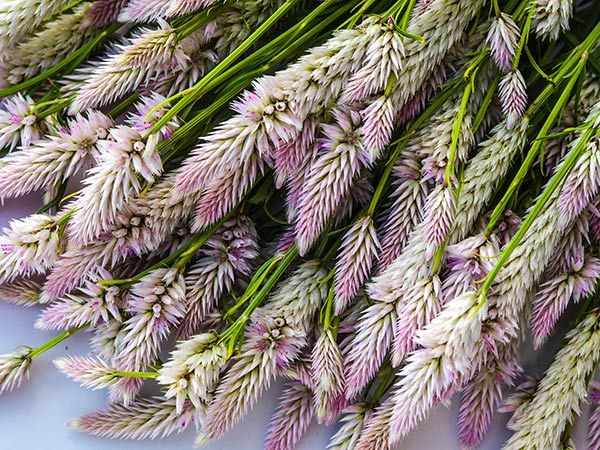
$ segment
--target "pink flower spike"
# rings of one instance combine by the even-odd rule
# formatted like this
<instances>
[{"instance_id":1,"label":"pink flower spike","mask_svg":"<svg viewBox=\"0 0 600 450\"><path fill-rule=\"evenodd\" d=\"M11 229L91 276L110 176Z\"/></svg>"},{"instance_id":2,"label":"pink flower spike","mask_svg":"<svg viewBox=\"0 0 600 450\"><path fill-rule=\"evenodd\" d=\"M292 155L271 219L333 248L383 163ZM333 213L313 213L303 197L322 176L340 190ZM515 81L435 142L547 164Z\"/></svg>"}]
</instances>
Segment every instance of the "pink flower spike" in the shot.
<instances>
[{"instance_id":1,"label":"pink flower spike","mask_svg":"<svg viewBox=\"0 0 600 450\"><path fill-rule=\"evenodd\" d=\"M506 119L506 126L508 130L515 128L526 109L527 105L527 89L526 84L519 70L515 69L506 74L501 80L499 84L499 94L503 112Z\"/></svg>"},{"instance_id":2,"label":"pink flower spike","mask_svg":"<svg viewBox=\"0 0 600 450\"><path fill-rule=\"evenodd\" d=\"M501 12L500 15L496 16L492 22L487 37L487 42L490 44L492 57L497 66L502 70L510 70L520 39L520 31L511 16Z\"/></svg>"},{"instance_id":3,"label":"pink flower spike","mask_svg":"<svg viewBox=\"0 0 600 450\"><path fill-rule=\"evenodd\" d=\"M270 423L264 447L264 450L287 450L295 448L308 428L312 420L314 410L313 395L309 388L298 382L292 382L286 386L280 397L280 403Z\"/></svg>"},{"instance_id":4,"label":"pink flower spike","mask_svg":"<svg viewBox=\"0 0 600 450\"><path fill-rule=\"evenodd\" d=\"M570 302L577 303L592 293L600 277L600 260L593 257L586 257L584 261L580 261L572 268L572 272L558 275L542 284L533 299L533 310L531 318L531 325L534 338L534 348L538 349L550 334L555 325Z\"/></svg>"},{"instance_id":5,"label":"pink flower spike","mask_svg":"<svg viewBox=\"0 0 600 450\"><path fill-rule=\"evenodd\" d=\"M357 294L360 288L366 280L377 257L379 244L372 217L369 215L357 220L345 234L339 253L336 265L334 311L336 315L341 314Z\"/></svg>"}]
</instances>

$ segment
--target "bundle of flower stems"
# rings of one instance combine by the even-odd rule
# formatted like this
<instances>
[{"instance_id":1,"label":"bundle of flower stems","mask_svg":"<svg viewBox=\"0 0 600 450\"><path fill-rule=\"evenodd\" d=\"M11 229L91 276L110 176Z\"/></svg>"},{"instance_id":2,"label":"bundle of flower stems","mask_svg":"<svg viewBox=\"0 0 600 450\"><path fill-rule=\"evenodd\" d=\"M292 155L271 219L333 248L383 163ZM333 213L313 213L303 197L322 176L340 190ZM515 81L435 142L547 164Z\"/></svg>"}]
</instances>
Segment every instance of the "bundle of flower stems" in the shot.
<instances>
[{"instance_id":1,"label":"bundle of flower stems","mask_svg":"<svg viewBox=\"0 0 600 450\"><path fill-rule=\"evenodd\" d=\"M600 296L595 292L600 276L600 9L594 0L104 0L4 0L0 4L0 201L43 191L43 202L35 214L12 220L0 238L0 298L41 309L35 328L55 331L57 336L38 348L25 347L0 356L0 392L14 390L35 371L36 357L78 332L89 335L90 354L57 358L56 367L87 388L107 388L109 406L69 422L72 428L95 435L131 439L156 438L183 431L192 422L198 430L195 446L211 443L235 428L276 378L286 382L266 435L265 450L294 449L311 423L340 424L327 449L379 450L393 448L437 407L451 399L461 402L457 432L463 448L477 448L497 411L512 412L508 427L514 432L503 449L574 449L570 432L584 402L592 403L588 449L600 449L600 385L592 381L600 356ZM566 311L559 330L569 328L546 373L538 380L522 372L519 358L525 345L541 350ZM139 389L153 383L159 395L144 398Z\"/></svg>"}]
</instances>

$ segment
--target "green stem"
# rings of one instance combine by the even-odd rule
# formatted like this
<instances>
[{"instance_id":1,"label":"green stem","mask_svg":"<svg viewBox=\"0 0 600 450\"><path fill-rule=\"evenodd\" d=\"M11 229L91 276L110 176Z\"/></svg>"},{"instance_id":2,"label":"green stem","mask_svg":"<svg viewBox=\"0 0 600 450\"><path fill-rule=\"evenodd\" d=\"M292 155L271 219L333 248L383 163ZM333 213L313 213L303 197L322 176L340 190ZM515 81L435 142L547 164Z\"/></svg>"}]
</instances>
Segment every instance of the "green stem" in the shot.
<instances>
[{"instance_id":1,"label":"green stem","mask_svg":"<svg viewBox=\"0 0 600 450\"><path fill-rule=\"evenodd\" d=\"M242 314L220 337L220 342L228 341L228 346L229 354L232 354L240 335L243 331L246 323L254 311L266 297L296 257L298 253L297 245L293 245L284 255L276 269L267 280L261 288L252 299Z\"/></svg>"},{"instance_id":2,"label":"green stem","mask_svg":"<svg viewBox=\"0 0 600 450\"><path fill-rule=\"evenodd\" d=\"M80 327L75 327L63 332L40 346L33 349L29 352L28 357L32 359L37 357L56 346L74 334L81 330L87 328L87 325Z\"/></svg>"},{"instance_id":3,"label":"green stem","mask_svg":"<svg viewBox=\"0 0 600 450\"><path fill-rule=\"evenodd\" d=\"M113 25L96 36L80 49L68 56L60 62L49 69L32 78L26 80L22 82L6 88L0 89L0 97L5 97L15 94L20 91L28 89L36 86L55 74L70 66L76 66L86 59L94 48L98 45L122 25L117 23Z\"/></svg>"},{"instance_id":4,"label":"green stem","mask_svg":"<svg viewBox=\"0 0 600 450\"><path fill-rule=\"evenodd\" d=\"M206 87L211 81L221 74L235 61L241 56L265 33L282 17L295 5L301 0L287 0L264 22L247 38L232 52L216 66L190 90L188 95L179 101L158 121L148 130L147 134L149 135L154 133L161 129L164 125L185 108L196 101L205 93Z\"/></svg>"},{"instance_id":5,"label":"green stem","mask_svg":"<svg viewBox=\"0 0 600 450\"><path fill-rule=\"evenodd\" d=\"M473 84L477 71L474 71L472 76L467 81L460 104L458 112L452 126L451 135L451 141L448 153L448 162L445 173L445 184L450 187L450 185L455 173L456 157L459 139L461 135L461 130L473 88Z\"/></svg>"},{"instance_id":6,"label":"green stem","mask_svg":"<svg viewBox=\"0 0 600 450\"><path fill-rule=\"evenodd\" d=\"M233 307L228 309L224 315L224 319L230 317L238 310L253 296L276 265L280 262L283 257L283 254L277 254L260 267L251 280L243 294Z\"/></svg>"},{"instance_id":7,"label":"green stem","mask_svg":"<svg viewBox=\"0 0 600 450\"><path fill-rule=\"evenodd\" d=\"M544 142L541 138L548 134L548 133L560 115L570 96L572 90L575 85L582 70L585 65L586 54L584 54L576 70L558 99L540 130L537 136L517 173L510 184L502 198L492 213L490 220L486 228L485 234L491 234L497 223L502 216L507 205L514 194L520 186L522 181L528 172L531 166L537 157L539 152L544 144Z\"/></svg>"},{"instance_id":8,"label":"green stem","mask_svg":"<svg viewBox=\"0 0 600 450\"><path fill-rule=\"evenodd\" d=\"M569 153L555 174L551 179L536 203L507 246L501 253L496 264L485 280L481 287L480 293L483 299L493 283L495 278L512 253L519 244L532 224L537 218L551 198L554 193L562 183L571 170L579 157L586 147L588 142L597 130L591 125L580 138L576 145Z\"/></svg>"},{"instance_id":9,"label":"green stem","mask_svg":"<svg viewBox=\"0 0 600 450\"><path fill-rule=\"evenodd\" d=\"M159 376L159 372L146 372L136 371L132 372L124 371L115 371L111 373L114 377L127 378L135 378L154 379Z\"/></svg>"},{"instance_id":10,"label":"green stem","mask_svg":"<svg viewBox=\"0 0 600 450\"><path fill-rule=\"evenodd\" d=\"M513 69L517 70L519 63L520 59L523 49L527 44L529 35L530 33L531 25L535 9L534 7L531 7L524 24L520 40L513 59L512 64Z\"/></svg>"},{"instance_id":11,"label":"green stem","mask_svg":"<svg viewBox=\"0 0 600 450\"><path fill-rule=\"evenodd\" d=\"M331 322L333 310L333 304L335 288L335 282L331 284L326 301L324 309L323 324L323 331L328 331L331 326Z\"/></svg>"}]
</instances>

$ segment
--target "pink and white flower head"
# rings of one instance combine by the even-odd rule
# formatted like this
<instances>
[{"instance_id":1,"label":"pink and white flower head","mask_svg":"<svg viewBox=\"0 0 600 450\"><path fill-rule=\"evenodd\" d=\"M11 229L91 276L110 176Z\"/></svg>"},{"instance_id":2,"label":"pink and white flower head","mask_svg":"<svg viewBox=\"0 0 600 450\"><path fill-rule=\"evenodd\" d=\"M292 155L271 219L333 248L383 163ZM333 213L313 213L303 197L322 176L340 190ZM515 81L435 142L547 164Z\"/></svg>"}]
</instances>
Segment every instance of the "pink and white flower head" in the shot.
<instances>
[{"instance_id":1,"label":"pink and white flower head","mask_svg":"<svg viewBox=\"0 0 600 450\"><path fill-rule=\"evenodd\" d=\"M520 31L511 16L505 13L501 13L493 19L487 37L487 42L490 44L492 57L497 66L503 70L510 70L520 39Z\"/></svg>"},{"instance_id":2,"label":"pink and white flower head","mask_svg":"<svg viewBox=\"0 0 600 450\"><path fill-rule=\"evenodd\" d=\"M151 272L132 286L127 309L130 317L124 324L120 348L117 357L120 362L125 365L140 368L156 359L161 343L167 337L170 330L177 325L184 315L186 306L183 276L175 269L160 268Z\"/></svg>"},{"instance_id":3,"label":"pink and white flower head","mask_svg":"<svg viewBox=\"0 0 600 450\"><path fill-rule=\"evenodd\" d=\"M215 3L216 0L133 0L128 2L127 6L123 10L119 16L119 20L123 22L145 22L155 20L158 18L170 18L185 15Z\"/></svg>"},{"instance_id":4,"label":"pink and white flower head","mask_svg":"<svg viewBox=\"0 0 600 450\"><path fill-rule=\"evenodd\" d=\"M264 447L265 450L283 450L294 448L300 441L305 432L307 431L312 421L314 412L314 406L312 396L312 391L305 385L297 381L294 381L287 385L280 397L280 402L276 412L271 420Z\"/></svg>"},{"instance_id":5,"label":"pink and white flower head","mask_svg":"<svg viewBox=\"0 0 600 450\"><path fill-rule=\"evenodd\" d=\"M220 437L231 427L236 424L247 411L252 408L261 394L270 384L273 378L281 371L287 368L298 356L302 347L306 346L306 336L301 328L289 325L284 317L271 315L269 311L261 308L255 311L252 319L246 330L246 338L239 356L234 359L233 363L216 391L214 399L208 409L207 416L203 423L203 429L196 441L196 446L212 441Z\"/></svg>"},{"instance_id":6,"label":"pink and white flower head","mask_svg":"<svg viewBox=\"0 0 600 450\"><path fill-rule=\"evenodd\" d=\"M20 275L43 274L54 265L58 258L61 238L61 233L55 217L44 214L34 214L23 219L11 221L10 226L3 229L4 236L0 236L0 283L9 281Z\"/></svg>"},{"instance_id":7,"label":"pink and white flower head","mask_svg":"<svg viewBox=\"0 0 600 450\"><path fill-rule=\"evenodd\" d=\"M98 111L89 111L86 116L79 114L67 122L66 126L56 130L45 138L37 141L30 146L26 152L17 152L7 156L4 160L5 164L0 169L0 198L20 196L41 188L52 189L81 170L86 169L99 159L100 152L98 146L99 141L107 138L109 129L114 125L109 117Z\"/></svg>"},{"instance_id":8,"label":"pink and white flower head","mask_svg":"<svg viewBox=\"0 0 600 450\"><path fill-rule=\"evenodd\" d=\"M35 114L33 107L35 103L32 99L19 93L4 100L0 107L0 149L8 149L9 152L20 146L27 149L32 143L41 137L41 130L42 126Z\"/></svg>"},{"instance_id":9,"label":"pink and white flower head","mask_svg":"<svg viewBox=\"0 0 600 450\"><path fill-rule=\"evenodd\" d=\"M155 107L167 100L161 94L154 92L147 96L142 96L141 101L135 104L135 110L129 114L126 121L131 127L145 137L147 132L156 122L162 118L169 108L169 103L159 108ZM169 139L175 130L179 127L179 123L176 117L168 122L157 132L161 139Z\"/></svg>"},{"instance_id":10,"label":"pink and white flower head","mask_svg":"<svg viewBox=\"0 0 600 450\"><path fill-rule=\"evenodd\" d=\"M109 280L114 277L103 268L99 268L95 274L81 287L75 292L71 294L67 294L44 310L36 323L36 328L47 329L67 329L88 324L95 326L101 323L107 323L111 320L122 321L121 309L125 306L128 292L117 286L106 286L98 283L99 280Z\"/></svg>"},{"instance_id":11,"label":"pink and white flower head","mask_svg":"<svg viewBox=\"0 0 600 450\"><path fill-rule=\"evenodd\" d=\"M0 394L11 391L19 387L24 379L28 379L31 362L29 355L31 351L30 349L24 349L21 351L17 351L8 354L0 355Z\"/></svg>"},{"instance_id":12,"label":"pink and white flower head","mask_svg":"<svg viewBox=\"0 0 600 450\"><path fill-rule=\"evenodd\" d=\"M519 70L515 69L506 74L501 80L499 86L499 93L502 109L506 119L506 128L511 129L516 127L524 113L527 106L527 89L525 81Z\"/></svg>"},{"instance_id":13,"label":"pink and white flower head","mask_svg":"<svg viewBox=\"0 0 600 450\"><path fill-rule=\"evenodd\" d=\"M178 343L176 348L171 354L171 358L159 369L158 383L166 386L167 390L165 394L166 398L176 397L176 407L178 412L182 412L187 399L197 408L202 408L203 404L210 403L215 386L220 376L220 372L227 362L228 356L226 345L218 340L219 336L213 332L197 334L190 339Z\"/></svg>"}]
</instances>

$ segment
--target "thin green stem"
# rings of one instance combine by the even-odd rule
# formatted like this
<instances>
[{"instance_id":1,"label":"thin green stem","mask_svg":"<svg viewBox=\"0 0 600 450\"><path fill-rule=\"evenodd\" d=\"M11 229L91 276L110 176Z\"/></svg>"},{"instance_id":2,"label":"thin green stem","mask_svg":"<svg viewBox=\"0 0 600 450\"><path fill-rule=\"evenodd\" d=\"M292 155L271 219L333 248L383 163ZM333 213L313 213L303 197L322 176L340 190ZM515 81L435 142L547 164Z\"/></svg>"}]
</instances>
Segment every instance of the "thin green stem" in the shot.
<instances>
[{"instance_id":1,"label":"thin green stem","mask_svg":"<svg viewBox=\"0 0 600 450\"><path fill-rule=\"evenodd\" d=\"M333 312L333 304L335 289L335 282L331 284L326 301L324 306L323 323L323 330L326 331L331 327L331 324Z\"/></svg>"},{"instance_id":2,"label":"thin green stem","mask_svg":"<svg viewBox=\"0 0 600 450\"><path fill-rule=\"evenodd\" d=\"M87 324L86 326L72 328L56 336L40 346L33 349L29 352L28 357L31 359L35 358L46 352L56 346L81 330L87 328Z\"/></svg>"},{"instance_id":3,"label":"thin green stem","mask_svg":"<svg viewBox=\"0 0 600 450\"><path fill-rule=\"evenodd\" d=\"M271 258L264 264L260 267L251 280L243 294L234 306L228 309L224 315L224 319L230 317L236 312L254 295L275 266L280 262L283 257L283 254L277 254Z\"/></svg>"},{"instance_id":4,"label":"thin green stem","mask_svg":"<svg viewBox=\"0 0 600 450\"><path fill-rule=\"evenodd\" d=\"M227 341L229 354L233 354L237 342L244 329L245 325L254 311L266 297L296 257L298 253L297 246L293 245L284 255L276 269L265 282L262 287L252 298L250 302L244 311L240 316L220 337L221 342Z\"/></svg>"},{"instance_id":5,"label":"thin green stem","mask_svg":"<svg viewBox=\"0 0 600 450\"><path fill-rule=\"evenodd\" d=\"M460 104L459 109L452 126L451 135L451 141L448 153L448 162L445 173L445 182L446 186L450 186L452 178L454 178L457 152L459 140L461 135L461 130L473 89L473 83L475 79L477 71L474 71L472 77L467 81Z\"/></svg>"},{"instance_id":6,"label":"thin green stem","mask_svg":"<svg viewBox=\"0 0 600 450\"><path fill-rule=\"evenodd\" d=\"M506 208L510 200L519 187L537 157L539 152L544 144L544 141L539 138L547 135L550 130L560 115L563 109L570 97L571 91L577 82L579 75L585 65L586 56L584 54L580 63L577 67L576 71L570 79L541 128L522 164L500 201L492 213L490 220L486 228L486 234L490 235L497 223L500 219Z\"/></svg>"},{"instance_id":7,"label":"thin green stem","mask_svg":"<svg viewBox=\"0 0 600 450\"><path fill-rule=\"evenodd\" d=\"M47 70L34 77L12 86L0 89L0 97L4 97L12 95L23 90L29 89L41 83L50 77L68 67L73 67L78 65L88 57L92 50L121 26L120 24L114 24L96 36L92 39L84 46Z\"/></svg>"},{"instance_id":8,"label":"thin green stem","mask_svg":"<svg viewBox=\"0 0 600 450\"><path fill-rule=\"evenodd\" d=\"M225 71L235 61L240 57L265 33L294 6L301 0L287 0L264 22L247 38L207 74L190 90L188 95L180 100L159 120L147 131L148 136L158 131L169 121L181 111L191 104L197 101L206 91L206 86L214 79Z\"/></svg>"},{"instance_id":9,"label":"thin green stem","mask_svg":"<svg viewBox=\"0 0 600 450\"><path fill-rule=\"evenodd\" d=\"M153 372L131 371L133 372L125 371L116 371L112 372L113 377L126 378L134 378L153 379L157 378L160 374L157 372Z\"/></svg>"},{"instance_id":10,"label":"thin green stem","mask_svg":"<svg viewBox=\"0 0 600 450\"><path fill-rule=\"evenodd\" d=\"M481 297L484 298L493 283L495 278L510 256L520 243L526 233L551 199L554 193L562 183L573 167L581 154L585 149L590 139L596 132L596 128L590 126L580 138L576 145L569 153L554 175L551 179L541 195L509 243L501 253L496 264L485 280L481 287L480 292Z\"/></svg>"}]
</instances>

